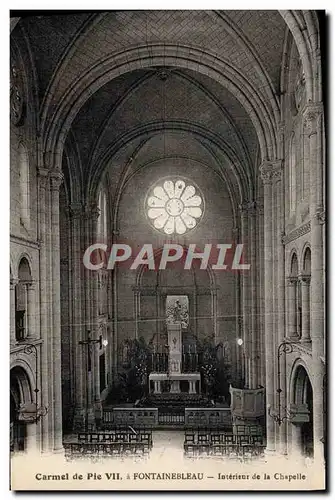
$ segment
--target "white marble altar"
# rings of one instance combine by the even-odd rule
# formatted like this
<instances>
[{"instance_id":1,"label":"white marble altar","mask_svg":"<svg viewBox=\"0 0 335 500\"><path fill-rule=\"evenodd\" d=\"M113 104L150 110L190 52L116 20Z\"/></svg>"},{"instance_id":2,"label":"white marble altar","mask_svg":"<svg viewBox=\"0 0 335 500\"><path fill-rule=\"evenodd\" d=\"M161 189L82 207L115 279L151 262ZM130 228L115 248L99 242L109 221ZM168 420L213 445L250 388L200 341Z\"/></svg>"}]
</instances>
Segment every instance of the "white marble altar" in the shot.
<instances>
[{"instance_id":1,"label":"white marble altar","mask_svg":"<svg viewBox=\"0 0 335 500\"><path fill-rule=\"evenodd\" d=\"M189 394L197 394L196 386L196 382L199 381L199 394L200 392L200 373L196 372L192 373L181 373L182 361L182 331L181 322L177 323L167 323L169 354L168 373L158 373L152 372L149 376L149 382L153 380L154 386L154 393L157 394L161 393L161 385L162 381L171 381L170 392L175 394L180 393L180 382L186 380L189 382Z\"/></svg>"},{"instance_id":2,"label":"white marble altar","mask_svg":"<svg viewBox=\"0 0 335 500\"><path fill-rule=\"evenodd\" d=\"M164 381L171 381L171 385L170 392L175 394L180 393L180 381L188 380L189 386L188 394L197 394L196 386L196 382L199 381L199 394L200 392L200 373L177 373L173 374L167 373L156 373L152 372L149 376L149 381L153 381L154 385L154 394L161 394L161 383Z\"/></svg>"}]
</instances>

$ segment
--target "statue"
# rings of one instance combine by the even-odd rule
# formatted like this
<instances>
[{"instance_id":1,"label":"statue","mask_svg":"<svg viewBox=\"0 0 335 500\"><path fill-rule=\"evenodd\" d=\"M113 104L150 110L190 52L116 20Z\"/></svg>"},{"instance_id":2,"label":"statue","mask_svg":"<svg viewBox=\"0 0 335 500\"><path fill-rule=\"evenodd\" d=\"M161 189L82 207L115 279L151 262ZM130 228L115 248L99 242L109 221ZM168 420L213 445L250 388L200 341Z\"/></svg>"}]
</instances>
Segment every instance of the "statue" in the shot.
<instances>
[{"instance_id":1,"label":"statue","mask_svg":"<svg viewBox=\"0 0 335 500\"><path fill-rule=\"evenodd\" d=\"M166 311L167 323L174 324L180 323L183 329L187 329L189 321L188 304L186 303L182 303L178 298L173 304L172 301L168 301L167 304Z\"/></svg>"},{"instance_id":2,"label":"statue","mask_svg":"<svg viewBox=\"0 0 335 500\"><path fill-rule=\"evenodd\" d=\"M183 321L182 320L182 307L179 301L180 300L177 300L174 307L173 313L174 321L175 323Z\"/></svg>"},{"instance_id":3,"label":"statue","mask_svg":"<svg viewBox=\"0 0 335 500\"><path fill-rule=\"evenodd\" d=\"M123 365L127 365L129 362L129 345L128 341L124 341L122 352L122 361Z\"/></svg>"}]
</instances>

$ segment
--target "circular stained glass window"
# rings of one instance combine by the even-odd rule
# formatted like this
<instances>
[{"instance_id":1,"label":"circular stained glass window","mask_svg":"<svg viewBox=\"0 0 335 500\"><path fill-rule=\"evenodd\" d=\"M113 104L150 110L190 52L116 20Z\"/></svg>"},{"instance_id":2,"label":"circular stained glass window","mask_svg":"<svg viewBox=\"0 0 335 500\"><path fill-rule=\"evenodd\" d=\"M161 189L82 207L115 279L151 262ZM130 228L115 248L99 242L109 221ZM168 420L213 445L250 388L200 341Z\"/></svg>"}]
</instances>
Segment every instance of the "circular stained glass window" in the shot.
<instances>
[{"instance_id":1,"label":"circular stained glass window","mask_svg":"<svg viewBox=\"0 0 335 500\"><path fill-rule=\"evenodd\" d=\"M177 234L181 235L196 227L203 213L203 200L199 191L192 185L187 183L181 179L175 180L167 180L156 185L151 191L147 199L147 214L154 227L168 235Z\"/></svg>"}]
</instances>

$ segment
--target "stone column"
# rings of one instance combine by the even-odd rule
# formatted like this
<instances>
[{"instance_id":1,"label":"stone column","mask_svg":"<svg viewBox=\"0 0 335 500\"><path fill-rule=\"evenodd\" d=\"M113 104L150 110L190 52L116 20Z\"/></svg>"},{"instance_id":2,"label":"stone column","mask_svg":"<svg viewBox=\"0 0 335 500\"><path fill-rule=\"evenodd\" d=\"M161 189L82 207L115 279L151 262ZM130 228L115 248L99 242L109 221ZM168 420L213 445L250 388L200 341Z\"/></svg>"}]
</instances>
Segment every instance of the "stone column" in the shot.
<instances>
[{"instance_id":1,"label":"stone column","mask_svg":"<svg viewBox=\"0 0 335 500\"><path fill-rule=\"evenodd\" d=\"M273 168L271 162L264 162L260 168L262 179L264 183L264 271L265 321L265 347L266 369L266 403L267 407L274 408L275 397L274 392L273 367L274 362L273 355L273 346L274 342L273 333L273 305L272 301L273 281L272 249L273 240L272 235L273 231L272 222L272 172ZM275 452L275 426L274 421L267 413L267 452Z\"/></svg>"},{"instance_id":2,"label":"stone column","mask_svg":"<svg viewBox=\"0 0 335 500\"><path fill-rule=\"evenodd\" d=\"M288 316L287 335L290 340L296 341L299 339L297 331L297 299L296 295L297 285L297 281L298 281L297 277L287 277L287 304Z\"/></svg>"},{"instance_id":3,"label":"stone column","mask_svg":"<svg viewBox=\"0 0 335 500\"><path fill-rule=\"evenodd\" d=\"M18 279L11 278L10 285L10 342L11 344L15 344L16 340L16 305L15 294L16 286L18 283Z\"/></svg>"},{"instance_id":4,"label":"stone column","mask_svg":"<svg viewBox=\"0 0 335 500\"><path fill-rule=\"evenodd\" d=\"M264 308L264 226L263 228L264 220L264 209L263 200L257 202L257 219L258 241L258 256L257 261L259 269L258 270L257 280L258 286L258 294L257 323L259 347L259 372L258 374L259 378L258 383L265 388L265 364L266 366L265 349L264 320L265 319Z\"/></svg>"},{"instance_id":5,"label":"stone column","mask_svg":"<svg viewBox=\"0 0 335 500\"><path fill-rule=\"evenodd\" d=\"M82 346L78 343L86 338L82 335L86 333L82 326L83 322L82 315L82 289L81 270L83 265L82 261L81 244L81 236L83 213L83 208L81 203L71 203L69 212L70 220L71 243L70 248L72 256L72 272L71 276L72 280L72 322L73 320L72 330L74 355L74 362L73 364L75 373L73 374L75 402L74 417L74 429L79 430L84 428L85 418L86 383L85 362L85 357Z\"/></svg>"},{"instance_id":6,"label":"stone column","mask_svg":"<svg viewBox=\"0 0 335 500\"><path fill-rule=\"evenodd\" d=\"M48 327L48 309L49 299L48 290L49 286L47 281L50 276L48 273L48 253L46 229L47 225L47 204L46 195L48 176L48 170L39 168L38 173L38 189L39 193L38 202L39 224L39 229L40 251L39 255L40 259L40 285L39 289L40 293L40 326L41 336L43 343L41 347L41 375L42 397L42 404L49 408L49 395L50 373L48 354L48 348L50 340L50 331ZM47 452L53 446L48 439L51 439L49 425L51 414L48 413L41 421L42 439L42 451Z\"/></svg>"},{"instance_id":7,"label":"stone column","mask_svg":"<svg viewBox=\"0 0 335 500\"><path fill-rule=\"evenodd\" d=\"M259 348L257 326L256 320L257 316L257 298L258 294L257 285L256 238L256 201L251 201L248 206L249 226L250 227L248 244L249 248L249 257L250 269L249 273L250 275L249 280L251 279L250 293L251 297L250 303L251 315L251 352L250 381L249 386L252 388L257 388L258 383L259 363Z\"/></svg>"},{"instance_id":8,"label":"stone column","mask_svg":"<svg viewBox=\"0 0 335 500\"><path fill-rule=\"evenodd\" d=\"M91 335L93 339L98 339L101 332L99 322L99 296L98 271L90 271L91 283L91 326L92 330ZM94 344L92 348L93 350L92 354L93 382L93 388L94 410L95 415L98 415L101 411L100 385L99 348L98 344ZM96 243L98 238L98 226L99 210L96 204L94 204L90 207L91 233L91 244Z\"/></svg>"},{"instance_id":9,"label":"stone column","mask_svg":"<svg viewBox=\"0 0 335 500\"><path fill-rule=\"evenodd\" d=\"M309 139L310 202L311 228L311 268L310 301L311 307L310 328L312 344L313 370L312 368L313 377L312 383L313 389L313 423L314 445L314 458L317 462L322 463L324 456L322 440L324 436L323 423L323 366L320 358L324 356L325 339L324 334L324 258L322 222L324 222L323 189L323 152L322 148L323 132L323 110L321 104L308 104L304 111L304 117Z\"/></svg>"},{"instance_id":10,"label":"stone column","mask_svg":"<svg viewBox=\"0 0 335 500\"><path fill-rule=\"evenodd\" d=\"M302 444L301 439L302 441L301 430L301 424L292 424L291 427L292 431L292 435L291 452L294 457L298 459L302 458Z\"/></svg>"},{"instance_id":11,"label":"stone column","mask_svg":"<svg viewBox=\"0 0 335 500\"><path fill-rule=\"evenodd\" d=\"M35 282L30 282L26 284L27 290L27 336L30 338L36 338L35 320L36 316L36 309L35 311L36 303L36 293Z\"/></svg>"},{"instance_id":12,"label":"stone column","mask_svg":"<svg viewBox=\"0 0 335 500\"><path fill-rule=\"evenodd\" d=\"M236 332L236 340L234 348L234 353L236 361L236 372L239 383L241 383L244 376L243 360L243 356L242 354L243 348L237 344L237 340L243 337L242 330L241 305L241 284L240 273L235 273L235 296L236 320L235 324ZM239 229L236 225L232 231L232 236L233 246L237 245L239 241Z\"/></svg>"},{"instance_id":13,"label":"stone column","mask_svg":"<svg viewBox=\"0 0 335 500\"><path fill-rule=\"evenodd\" d=\"M180 381L178 380L173 380L171 384L171 388L170 391L171 393L175 393L179 394L180 392Z\"/></svg>"},{"instance_id":14,"label":"stone column","mask_svg":"<svg viewBox=\"0 0 335 500\"><path fill-rule=\"evenodd\" d=\"M196 382L193 380L189 380L189 394L196 394Z\"/></svg>"},{"instance_id":15,"label":"stone column","mask_svg":"<svg viewBox=\"0 0 335 500\"><path fill-rule=\"evenodd\" d=\"M251 330L250 291L250 271L244 270L242 273L242 300L243 322L243 348L245 355L244 367L245 381L246 386L250 388L250 380L251 376L250 369L251 352L252 348ZM248 209L249 203L245 202L240 205L241 217L241 241L244 245L244 255L245 253L245 248L249 250L251 246L248 233Z\"/></svg>"},{"instance_id":16,"label":"stone column","mask_svg":"<svg viewBox=\"0 0 335 500\"><path fill-rule=\"evenodd\" d=\"M276 249L277 256L276 263L276 279L274 283L276 290L275 296L276 300L277 335L276 339L274 356L276 360L275 381L278 381L278 371L280 371L280 380L279 380L281 392L280 397L281 408L286 408L287 404L286 383L286 356L282 355L279 360L280 366L277 366L278 363L277 356L278 347L285 337L285 262L284 247L282 239L285 227L284 212L285 203L284 198L283 173L283 162L279 161L274 165L273 178L273 187L276 191L276 210L277 220L275 228L276 232L274 242ZM287 454L287 423L285 420L281 426L277 426L277 438L279 451L283 454ZM276 391L280 388L276 386Z\"/></svg>"},{"instance_id":17,"label":"stone column","mask_svg":"<svg viewBox=\"0 0 335 500\"><path fill-rule=\"evenodd\" d=\"M306 343L310 343L310 276L306 275L300 275L299 278L301 282L302 316L302 332L301 341Z\"/></svg>"},{"instance_id":18,"label":"stone column","mask_svg":"<svg viewBox=\"0 0 335 500\"><path fill-rule=\"evenodd\" d=\"M94 415L92 403L93 381L94 360L91 346L83 347L83 354L85 361L84 365L85 375L85 386L86 390L85 399L85 421L89 426L93 426L94 422ZM91 283L91 271L82 265L82 283L83 281L82 294L83 326L84 333L83 334L85 341L88 337L92 338L91 307L92 294ZM82 247L82 255L92 243L91 224L91 214L90 207L86 205L83 216L82 235L81 241ZM88 370L90 366L90 372Z\"/></svg>"},{"instance_id":19,"label":"stone column","mask_svg":"<svg viewBox=\"0 0 335 500\"><path fill-rule=\"evenodd\" d=\"M25 446L26 451L30 454L30 453L35 455L38 450L37 435L37 427L36 423L27 423L25 426L26 431Z\"/></svg>"},{"instance_id":20,"label":"stone column","mask_svg":"<svg viewBox=\"0 0 335 500\"><path fill-rule=\"evenodd\" d=\"M60 251L59 228L59 191L63 178L61 172L52 172L50 177L51 183L51 222L52 258L52 292L53 314L53 332L52 336L53 358L52 357L54 379L53 377L53 407L54 411L53 415L54 419L54 452L59 452L63 450L62 437L62 408L61 385L61 317L60 294Z\"/></svg>"}]
</instances>

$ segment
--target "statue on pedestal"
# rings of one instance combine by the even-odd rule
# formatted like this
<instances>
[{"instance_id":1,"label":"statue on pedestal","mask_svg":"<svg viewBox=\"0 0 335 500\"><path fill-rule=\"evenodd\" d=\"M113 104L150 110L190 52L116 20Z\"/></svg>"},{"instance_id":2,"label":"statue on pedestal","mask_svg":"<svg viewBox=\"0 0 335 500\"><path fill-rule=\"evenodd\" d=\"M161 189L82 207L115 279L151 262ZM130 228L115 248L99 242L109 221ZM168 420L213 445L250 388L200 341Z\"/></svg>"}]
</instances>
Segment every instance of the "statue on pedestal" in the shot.
<instances>
[{"instance_id":1,"label":"statue on pedestal","mask_svg":"<svg viewBox=\"0 0 335 500\"><path fill-rule=\"evenodd\" d=\"M183 329L187 329L189 322L188 302L188 298L183 296L173 300L176 297L168 296L166 306L166 316L168 324L181 324Z\"/></svg>"}]
</instances>

